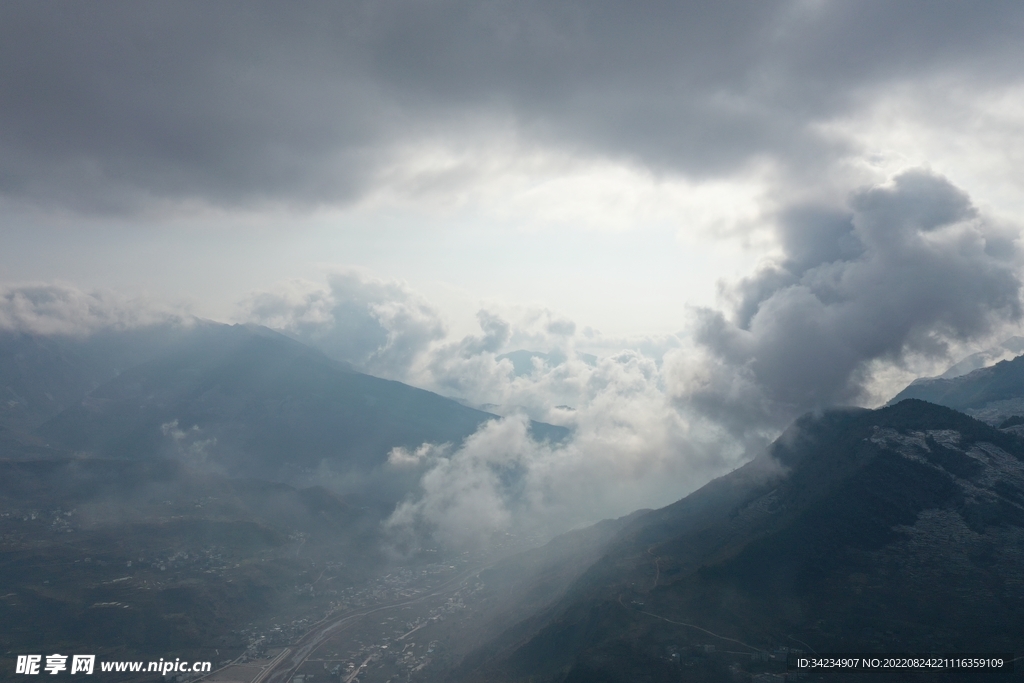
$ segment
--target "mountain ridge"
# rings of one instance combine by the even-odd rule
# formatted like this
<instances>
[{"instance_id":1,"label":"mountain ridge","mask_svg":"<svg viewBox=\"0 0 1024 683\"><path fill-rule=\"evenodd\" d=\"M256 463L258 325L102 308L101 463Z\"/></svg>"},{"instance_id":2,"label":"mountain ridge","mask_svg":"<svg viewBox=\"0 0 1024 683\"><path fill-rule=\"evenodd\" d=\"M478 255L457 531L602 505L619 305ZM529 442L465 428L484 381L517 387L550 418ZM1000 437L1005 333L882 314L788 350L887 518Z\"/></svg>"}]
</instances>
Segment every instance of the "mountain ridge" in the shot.
<instances>
[{"instance_id":1,"label":"mountain ridge","mask_svg":"<svg viewBox=\"0 0 1024 683\"><path fill-rule=\"evenodd\" d=\"M1024 355L951 378L924 378L916 380L891 399L887 405L892 405L909 398L919 399L958 410L990 424L996 425L1014 415L1024 414Z\"/></svg>"},{"instance_id":2,"label":"mountain ridge","mask_svg":"<svg viewBox=\"0 0 1024 683\"><path fill-rule=\"evenodd\" d=\"M397 446L414 449L424 443L458 443L497 416L465 406L434 393L362 373L280 333L256 325L223 325L202 321L189 332L167 342L152 356L133 366L115 371L107 361L90 364L80 358L81 372L69 379L59 401L46 400L46 386L28 391L22 377L20 394L42 397L43 408L29 408L10 418L4 438L23 443L19 451L27 454L29 444L104 457L178 457L225 474L256 476L299 484L312 483L325 466L339 487L380 487L383 498L399 500L414 486L418 472L385 472L388 453ZM43 359L61 355L71 359L74 344L60 340L20 338ZM531 429L536 439L557 441L568 437L567 429L532 421ZM29 431L25 415L34 415L39 424Z\"/></svg>"},{"instance_id":3,"label":"mountain ridge","mask_svg":"<svg viewBox=\"0 0 1024 683\"><path fill-rule=\"evenodd\" d=\"M910 399L884 409L831 411L802 417L758 459L668 507L645 514L630 524L555 606L492 643L490 660L461 673L463 681L678 680L683 667L694 680L734 680L736 665L749 674L778 671L778 663L760 655L784 646L829 651L1015 651L1024 647L1018 634L1024 631L1024 441L953 410ZM697 648L715 645L740 651L740 655L693 656Z\"/></svg>"}]
</instances>

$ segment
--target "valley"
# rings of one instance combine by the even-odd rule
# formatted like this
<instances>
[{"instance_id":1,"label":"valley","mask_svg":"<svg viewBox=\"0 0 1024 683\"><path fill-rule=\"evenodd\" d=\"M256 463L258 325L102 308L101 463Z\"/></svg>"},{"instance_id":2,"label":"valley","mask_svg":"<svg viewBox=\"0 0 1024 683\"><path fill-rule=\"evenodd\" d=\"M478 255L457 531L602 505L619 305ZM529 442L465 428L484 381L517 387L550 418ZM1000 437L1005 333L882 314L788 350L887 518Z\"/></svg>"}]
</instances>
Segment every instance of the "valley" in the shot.
<instances>
[{"instance_id":1,"label":"valley","mask_svg":"<svg viewBox=\"0 0 1024 683\"><path fill-rule=\"evenodd\" d=\"M357 375L288 340L251 328L205 326L110 380L78 385L79 401L50 415L45 405L10 410L0 461L0 641L5 679L19 653L92 652L105 660L210 660L213 672L175 674L176 682L305 683L676 681L819 680L821 675L787 670L788 658L816 652L1024 652L1024 446L1015 423L1000 429L943 406L911 399L878 410L838 409L801 417L762 455L666 508L639 511L553 538L499 534L468 549L392 532L387 517L414 487L419 473L389 468L390 449L470 433L482 414L440 397ZM1005 363L945 382L977 382L975 375L1002 377L1017 366ZM559 428L534 423L534 438L565 439ZM42 396L23 373L18 396ZM152 674L124 674L122 680L156 680Z\"/></svg>"}]
</instances>

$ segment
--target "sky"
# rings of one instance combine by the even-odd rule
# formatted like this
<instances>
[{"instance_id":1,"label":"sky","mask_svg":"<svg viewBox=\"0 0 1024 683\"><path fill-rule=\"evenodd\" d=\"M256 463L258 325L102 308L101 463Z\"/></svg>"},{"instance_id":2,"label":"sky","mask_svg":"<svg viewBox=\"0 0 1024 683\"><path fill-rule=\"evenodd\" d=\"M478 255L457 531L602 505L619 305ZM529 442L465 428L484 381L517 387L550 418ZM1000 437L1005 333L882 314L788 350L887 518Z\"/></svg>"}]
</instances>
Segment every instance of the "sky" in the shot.
<instances>
[{"instance_id":1,"label":"sky","mask_svg":"<svg viewBox=\"0 0 1024 683\"><path fill-rule=\"evenodd\" d=\"M638 467L651 482L666 471L681 472L659 501L741 462L803 411L843 404L878 406L916 376L932 374L1019 331L1024 162L1024 6L1018 3L828 1L611 3L488 2L4 3L0 16L0 328L68 334L186 314L228 322L258 322L286 332L374 374L398 379L501 412L586 427L595 443L617 443L607 462ZM557 355L523 375L499 356L519 348ZM640 483L632 502L653 495ZM625 433L600 436L619 422Z\"/></svg>"}]
</instances>

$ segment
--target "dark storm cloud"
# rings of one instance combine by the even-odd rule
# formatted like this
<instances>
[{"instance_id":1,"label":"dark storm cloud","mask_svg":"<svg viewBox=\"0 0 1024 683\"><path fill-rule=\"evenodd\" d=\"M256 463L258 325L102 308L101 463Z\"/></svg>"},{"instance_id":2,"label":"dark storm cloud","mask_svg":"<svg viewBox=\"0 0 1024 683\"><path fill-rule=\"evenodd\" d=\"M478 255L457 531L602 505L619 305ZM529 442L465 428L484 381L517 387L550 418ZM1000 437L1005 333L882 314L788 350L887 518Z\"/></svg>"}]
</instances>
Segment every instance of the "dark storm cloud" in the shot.
<instances>
[{"instance_id":1,"label":"dark storm cloud","mask_svg":"<svg viewBox=\"0 0 1024 683\"><path fill-rule=\"evenodd\" d=\"M730 172L754 159L769 158L805 172L836 152L809 127L851 107L884 83L949 71L981 83L1016 78L1024 6L1016 2L976 4L945 2L717 2L690 3L508 2L289 3L41 2L5 3L0 10L0 191L12 199L96 210L132 210L158 199L196 199L226 206L272 200L301 205L345 201L363 193L402 142L501 131L586 154L623 157L655 168L700 176Z\"/></svg>"},{"instance_id":2,"label":"dark storm cloud","mask_svg":"<svg viewBox=\"0 0 1024 683\"><path fill-rule=\"evenodd\" d=\"M868 363L875 360L900 361L908 352L943 357L951 340L962 341L984 336L996 321L1021 318L1019 253L1014 243L980 217L966 194L941 177L920 170L898 175L891 184L853 192L846 210L803 206L783 212L779 219L786 256L736 287L736 316L730 321L719 311L701 310L697 338L712 355L703 383L695 384L685 400L737 429L778 427L804 410L862 399Z\"/></svg>"}]
</instances>

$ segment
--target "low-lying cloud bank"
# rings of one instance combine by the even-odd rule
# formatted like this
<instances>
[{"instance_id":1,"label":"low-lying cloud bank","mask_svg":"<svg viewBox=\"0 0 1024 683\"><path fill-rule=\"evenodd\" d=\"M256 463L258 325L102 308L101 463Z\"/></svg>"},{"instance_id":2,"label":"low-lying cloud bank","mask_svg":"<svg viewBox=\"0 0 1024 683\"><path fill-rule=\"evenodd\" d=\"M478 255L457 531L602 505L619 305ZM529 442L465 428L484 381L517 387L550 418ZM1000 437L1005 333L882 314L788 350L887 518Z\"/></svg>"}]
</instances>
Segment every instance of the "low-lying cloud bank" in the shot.
<instances>
[{"instance_id":1,"label":"low-lying cloud bank","mask_svg":"<svg viewBox=\"0 0 1024 683\"><path fill-rule=\"evenodd\" d=\"M540 537L616 514L672 502L685 490L723 469L729 459L712 449L701 448L700 436L676 414L668 414L664 401L656 398L637 407L637 414L645 407L653 408L649 414L619 421L617 411L594 410L577 424L576 436L564 444L539 443L530 437L528 420L520 415L489 422L457 449L427 445L412 453L395 449L388 465L396 468L421 467L420 492L397 508L387 524L401 537L425 531L443 543L455 545L484 542L499 531ZM605 423L600 416L614 418Z\"/></svg>"},{"instance_id":2,"label":"low-lying cloud bank","mask_svg":"<svg viewBox=\"0 0 1024 683\"><path fill-rule=\"evenodd\" d=\"M288 333L365 372L394 379L403 379L410 373L421 355L434 343L446 338L446 328L437 310L403 284L376 279L354 271L340 271L329 277L326 290L304 280L286 283L273 292L257 293L245 305L247 319Z\"/></svg>"},{"instance_id":3,"label":"low-lying cloud bank","mask_svg":"<svg viewBox=\"0 0 1024 683\"><path fill-rule=\"evenodd\" d=\"M897 176L888 184L857 189L842 204L792 205L773 216L781 253L748 278L723 288L726 310L695 309L692 326L671 337L611 340L550 310L538 309L513 314L485 308L478 312L479 333L454 339L437 309L408 286L351 270L335 272L324 285L294 281L243 303L243 318L286 332L363 371L433 390L502 415L462 444L432 444L392 453L387 468L419 479L419 489L396 510L389 523L397 536L427 533L448 544L476 542L497 533L549 533L640 508L664 505L745 461L804 411L839 404L878 402L870 384L884 372L899 378L913 362L939 366L971 344L983 344L1021 319L1019 232L986 219L965 193L940 176L916 169ZM172 319L174 314L114 296L50 285L6 288L0 294L0 329L46 334L86 334L103 329L127 329ZM561 443L538 442L529 433L529 418L566 426L573 436Z\"/></svg>"},{"instance_id":4,"label":"low-lying cloud bank","mask_svg":"<svg viewBox=\"0 0 1024 683\"><path fill-rule=\"evenodd\" d=\"M500 532L544 535L640 508L665 505L741 461L743 450L730 442L715 424L678 410L666 388L664 354L650 354L651 350L679 347L679 339L639 339L648 352L618 347L592 332L578 333L575 323L546 310L530 310L513 322L490 310L478 312L480 333L457 339L449 338L439 314L407 287L345 272L331 276L325 289L293 284L273 294L260 294L247 304L253 320L276 326L362 369L439 392L506 416L487 424L463 444L425 444L419 449L393 451L388 467L399 473L418 472L421 490L397 509L388 524L398 536L413 540L424 532L448 544L476 543ZM570 427L573 436L564 443L537 442L529 433L529 418ZM524 347L541 353L518 358L519 369L506 352ZM360 329L360 336L347 336L340 330ZM587 351L605 351L601 356L580 352L584 343Z\"/></svg>"},{"instance_id":5,"label":"low-lying cloud bank","mask_svg":"<svg viewBox=\"0 0 1024 683\"><path fill-rule=\"evenodd\" d=\"M192 319L179 311L155 305L149 301L133 299L108 291L84 292L67 284L30 284L0 286L0 332L16 332L41 335L87 336L100 331L121 331L166 322L187 322Z\"/></svg>"},{"instance_id":6,"label":"low-lying cloud bank","mask_svg":"<svg viewBox=\"0 0 1024 683\"><path fill-rule=\"evenodd\" d=\"M393 452L391 466L422 469L420 494L399 507L391 521L393 527L427 529L448 542L476 539L496 531L554 529L670 502L753 454L802 412L832 405L871 402L868 385L877 369L897 370L913 360L940 363L957 349L1021 318L1018 233L984 219L965 193L940 176L916 169L897 176L887 185L859 188L841 205L795 204L774 216L782 255L739 283L722 287L732 310L695 309L692 327L669 340L627 340L616 350L594 333L579 334L573 322L539 310L519 320L505 320L497 311L479 311L480 334L452 341L438 312L406 286L345 272L331 276L326 287L258 295L250 304L251 318L287 331L363 369L456 397L509 416L486 426L463 446L427 445L413 453ZM529 437L524 416L571 427L574 436L565 444L536 443ZM530 371L517 370L504 352L523 347L536 351Z\"/></svg>"}]
</instances>

